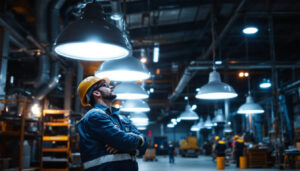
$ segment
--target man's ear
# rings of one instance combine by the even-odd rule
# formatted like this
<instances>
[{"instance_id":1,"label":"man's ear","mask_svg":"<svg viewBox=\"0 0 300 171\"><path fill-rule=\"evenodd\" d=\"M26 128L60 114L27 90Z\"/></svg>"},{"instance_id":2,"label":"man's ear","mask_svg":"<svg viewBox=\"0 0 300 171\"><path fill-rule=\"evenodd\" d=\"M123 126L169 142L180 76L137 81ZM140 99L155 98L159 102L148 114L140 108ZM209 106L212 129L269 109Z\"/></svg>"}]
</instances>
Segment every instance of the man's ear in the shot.
<instances>
[{"instance_id":1,"label":"man's ear","mask_svg":"<svg viewBox=\"0 0 300 171\"><path fill-rule=\"evenodd\" d=\"M98 91L93 91L92 94L97 97L100 97L101 95L102 94Z\"/></svg>"}]
</instances>

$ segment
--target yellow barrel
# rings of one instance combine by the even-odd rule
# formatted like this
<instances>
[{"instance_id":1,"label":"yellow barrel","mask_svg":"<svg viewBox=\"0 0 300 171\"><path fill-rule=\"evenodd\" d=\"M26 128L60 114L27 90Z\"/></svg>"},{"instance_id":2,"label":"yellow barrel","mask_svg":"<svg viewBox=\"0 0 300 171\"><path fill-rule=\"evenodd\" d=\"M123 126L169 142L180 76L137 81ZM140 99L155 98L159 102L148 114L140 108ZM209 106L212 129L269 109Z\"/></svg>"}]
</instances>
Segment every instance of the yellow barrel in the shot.
<instances>
[{"instance_id":1,"label":"yellow barrel","mask_svg":"<svg viewBox=\"0 0 300 171\"><path fill-rule=\"evenodd\" d=\"M222 170L225 168L225 157L216 157L217 165L217 169Z\"/></svg>"},{"instance_id":2,"label":"yellow barrel","mask_svg":"<svg viewBox=\"0 0 300 171\"><path fill-rule=\"evenodd\" d=\"M247 167L247 161L245 156L241 156L240 159L240 169L246 169Z\"/></svg>"}]
</instances>

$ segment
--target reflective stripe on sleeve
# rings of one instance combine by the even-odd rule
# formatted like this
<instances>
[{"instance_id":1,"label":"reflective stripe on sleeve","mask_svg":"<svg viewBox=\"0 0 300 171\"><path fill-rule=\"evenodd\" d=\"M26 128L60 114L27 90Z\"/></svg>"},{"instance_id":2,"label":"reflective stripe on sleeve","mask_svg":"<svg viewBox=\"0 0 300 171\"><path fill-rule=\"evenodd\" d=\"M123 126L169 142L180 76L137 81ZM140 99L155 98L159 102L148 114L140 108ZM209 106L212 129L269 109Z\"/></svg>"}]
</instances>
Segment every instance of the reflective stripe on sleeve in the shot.
<instances>
[{"instance_id":1,"label":"reflective stripe on sleeve","mask_svg":"<svg viewBox=\"0 0 300 171\"><path fill-rule=\"evenodd\" d=\"M111 154L109 155L105 155L89 161L83 163L84 169L86 169L96 166L98 166L105 163L117 161L130 160L135 160L135 156L133 156L129 154Z\"/></svg>"}]
</instances>

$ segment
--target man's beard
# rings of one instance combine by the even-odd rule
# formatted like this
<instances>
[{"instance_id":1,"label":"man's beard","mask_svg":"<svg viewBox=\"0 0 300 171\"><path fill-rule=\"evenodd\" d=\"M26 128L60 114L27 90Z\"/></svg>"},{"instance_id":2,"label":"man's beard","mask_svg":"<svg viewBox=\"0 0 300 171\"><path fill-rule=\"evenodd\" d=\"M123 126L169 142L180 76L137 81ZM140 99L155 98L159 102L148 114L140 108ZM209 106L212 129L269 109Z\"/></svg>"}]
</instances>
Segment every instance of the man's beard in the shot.
<instances>
[{"instance_id":1,"label":"man's beard","mask_svg":"<svg viewBox=\"0 0 300 171\"><path fill-rule=\"evenodd\" d=\"M101 95L104 100L114 100L117 96L115 94L111 93L106 93L100 90Z\"/></svg>"}]
</instances>

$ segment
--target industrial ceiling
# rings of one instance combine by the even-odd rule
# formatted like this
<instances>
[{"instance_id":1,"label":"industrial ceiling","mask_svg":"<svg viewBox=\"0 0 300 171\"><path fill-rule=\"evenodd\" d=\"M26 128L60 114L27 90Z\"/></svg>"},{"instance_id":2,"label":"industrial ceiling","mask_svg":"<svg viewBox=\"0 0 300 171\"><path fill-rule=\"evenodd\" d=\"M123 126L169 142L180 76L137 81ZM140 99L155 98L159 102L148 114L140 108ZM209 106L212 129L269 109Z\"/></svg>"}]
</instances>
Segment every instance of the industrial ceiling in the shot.
<instances>
[{"instance_id":1,"label":"industrial ceiling","mask_svg":"<svg viewBox=\"0 0 300 171\"><path fill-rule=\"evenodd\" d=\"M222 102L209 102L195 99L196 89L207 83L209 73L212 69L212 52L215 48L216 59L223 61L222 65L216 65L217 69L221 74L223 81L231 85L239 95L237 99L231 100L231 112L235 111L244 101L248 88L246 79L238 78L238 71L246 71L250 73L251 90L258 101L272 95L272 91L262 91L257 88L258 82L264 78L278 78L278 89L299 79L300 55L298 48L300 44L300 2L296 0L285 1L281 0L183 0L120 0L119 3L124 17L126 31L131 42L134 57L140 58L141 49L145 50L148 61L146 65L151 72L151 78L142 84L146 90L154 87L154 92L150 94L148 102L152 108L149 115L151 121L165 121L183 111L186 104L198 104L197 113L201 115L211 115L215 106ZM54 54L52 50L53 42L62 29L79 18L83 6L91 0L1 0L0 22L2 29L2 38L8 30L10 43L8 54L8 66L7 89L12 88L20 92L32 91L34 95L35 89L40 88L35 81L41 77L41 69L48 68L48 72L42 72L50 77L55 73L53 64L47 66L41 62L57 61L59 68L59 82L47 95L51 101L53 106L62 107L65 77L72 76L72 102L76 100L76 94L78 66L83 66L83 76L93 75L102 61L96 62L88 62L71 60ZM241 32L246 25L255 25L259 30L257 34L246 36ZM108 19L112 10L111 1L96 0L101 4ZM160 51L159 63L152 63L153 49L155 43L159 43ZM14 75L14 83L9 85L9 78ZM189 97L189 101L183 100L185 96ZM48 59L42 60L44 53ZM216 37L212 40L212 31Z\"/></svg>"}]
</instances>

